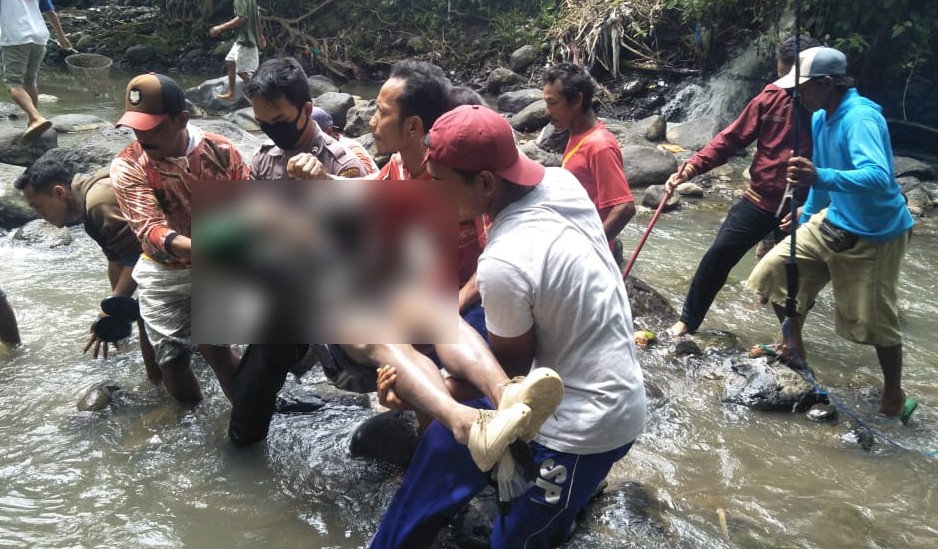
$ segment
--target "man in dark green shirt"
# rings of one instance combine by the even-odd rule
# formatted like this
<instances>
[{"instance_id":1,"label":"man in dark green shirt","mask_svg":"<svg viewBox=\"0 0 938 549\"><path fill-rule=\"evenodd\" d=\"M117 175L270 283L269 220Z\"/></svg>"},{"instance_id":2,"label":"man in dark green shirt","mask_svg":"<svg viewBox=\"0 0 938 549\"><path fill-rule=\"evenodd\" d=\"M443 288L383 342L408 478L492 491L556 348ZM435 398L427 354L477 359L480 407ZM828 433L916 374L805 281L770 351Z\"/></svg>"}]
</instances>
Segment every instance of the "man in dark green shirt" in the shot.
<instances>
[{"instance_id":1,"label":"man in dark green shirt","mask_svg":"<svg viewBox=\"0 0 938 549\"><path fill-rule=\"evenodd\" d=\"M227 100L235 99L236 74L241 77L245 85L250 81L259 64L259 48L266 48L266 40L261 29L258 11L255 0L234 0L234 18L224 23L211 27L208 34L213 38L228 30L238 28L237 37L231 49L225 59L228 79L228 91L218 95L218 99Z\"/></svg>"}]
</instances>

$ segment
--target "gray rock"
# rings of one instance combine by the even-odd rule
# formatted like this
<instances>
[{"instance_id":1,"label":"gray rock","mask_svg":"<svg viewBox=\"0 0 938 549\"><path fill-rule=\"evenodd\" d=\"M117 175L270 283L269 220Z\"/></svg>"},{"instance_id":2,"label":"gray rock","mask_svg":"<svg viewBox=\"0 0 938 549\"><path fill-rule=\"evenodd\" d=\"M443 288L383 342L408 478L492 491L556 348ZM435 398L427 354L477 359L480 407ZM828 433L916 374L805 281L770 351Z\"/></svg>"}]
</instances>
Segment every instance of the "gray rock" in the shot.
<instances>
[{"instance_id":1,"label":"gray rock","mask_svg":"<svg viewBox=\"0 0 938 549\"><path fill-rule=\"evenodd\" d=\"M539 100L543 99L543 90L532 88L506 92L499 95L496 104L497 110L501 112L517 113L532 103Z\"/></svg>"},{"instance_id":2,"label":"gray rock","mask_svg":"<svg viewBox=\"0 0 938 549\"><path fill-rule=\"evenodd\" d=\"M190 62L195 61L199 59L205 55L204 49L199 48L195 48L188 51L183 55L182 60Z\"/></svg>"},{"instance_id":3,"label":"gray rock","mask_svg":"<svg viewBox=\"0 0 938 549\"><path fill-rule=\"evenodd\" d=\"M540 132L536 141L537 146L549 152L557 154L562 154L566 148L569 138L569 132L566 130L557 130L552 124L548 123Z\"/></svg>"},{"instance_id":4,"label":"gray rock","mask_svg":"<svg viewBox=\"0 0 938 549\"><path fill-rule=\"evenodd\" d=\"M263 139L255 136L247 132L232 122L225 120L193 120L192 123L205 130L228 138L235 144L244 159L245 162L249 163L264 141Z\"/></svg>"},{"instance_id":5,"label":"gray rock","mask_svg":"<svg viewBox=\"0 0 938 549\"><path fill-rule=\"evenodd\" d=\"M130 128L124 127L119 128L110 126L93 131L81 134L79 144L80 147L86 146L106 150L110 153L112 158L129 145L135 138L133 131Z\"/></svg>"},{"instance_id":6,"label":"gray rock","mask_svg":"<svg viewBox=\"0 0 938 549\"><path fill-rule=\"evenodd\" d=\"M25 113L15 104L6 102L0 102L0 118L14 119L18 119L24 117Z\"/></svg>"},{"instance_id":7,"label":"gray rock","mask_svg":"<svg viewBox=\"0 0 938 549\"><path fill-rule=\"evenodd\" d=\"M407 48L411 53L416 54L421 54L426 53L430 51L430 46L424 37L420 36L413 36L407 40L406 44Z\"/></svg>"},{"instance_id":8,"label":"gray rock","mask_svg":"<svg viewBox=\"0 0 938 549\"><path fill-rule=\"evenodd\" d=\"M658 142L662 141L666 138L667 128L667 123L665 118L660 115L652 115L633 124L631 129L634 133L642 135L647 140L653 142Z\"/></svg>"},{"instance_id":9,"label":"gray rock","mask_svg":"<svg viewBox=\"0 0 938 549\"><path fill-rule=\"evenodd\" d=\"M695 183L688 181L677 186L676 191L679 195L686 197L700 198L704 196L704 189Z\"/></svg>"},{"instance_id":10,"label":"gray rock","mask_svg":"<svg viewBox=\"0 0 938 549\"><path fill-rule=\"evenodd\" d=\"M659 206L665 195L664 185L650 185L645 189L642 200L642 205L651 208L655 209ZM676 195L672 195L666 203L662 211L667 212L676 209L680 203L680 198Z\"/></svg>"},{"instance_id":11,"label":"gray rock","mask_svg":"<svg viewBox=\"0 0 938 549\"><path fill-rule=\"evenodd\" d=\"M355 431L352 436L349 447L351 456L357 458L363 457L381 459L405 467L409 464L420 439L416 418L413 412L404 412L391 410L371 417L361 424Z\"/></svg>"},{"instance_id":12,"label":"gray rock","mask_svg":"<svg viewBox=\"0 0 938 549\"><path fill-rule=\"evenodd\" d=\"M627 145L621 148L624 168L631 189L641 188L657 184L663 184L677 168L677 162L673 156L653 147L637 145Z\"/></svg>"},{"instance_id":13,"label":"gray rock","mask_svg":"<svg viewBox=\"0 0 938 549\"><path fill-rule=\"evenodd\" d=\"M146 63L154 59L159 55L155 48L147 44L137 44L127 48L125 52L125 60L130 63L135 64L139 64Z\"/></svg>"},{"instance_id":14,"label":"gray rock","mask_svg":"<svg viewBox=\"0 0 938 549\"><path fill-rule=\"evenodd\" d=\"M510 119L511 126L516 130L520 132L531 132L539 130L545 126L549 121L546 112L546 102L542 99L530 104Z\"/></svg>"},{"instance_id":15,"label":"gray rock","mask_svg":"<svg viewBox=\"0 0 938 549\"><path fill-rule=\"evenodd\" d=\"M10 164L20 166L28 166L48 150L58 146L58 140L57 133L54 128L46 131L37 139L30 141L23 140L24 128L9 128L0 130L0 163Z\"/></svg>"},{"instance_id":16,"label":"gray rock","mask_svg":"<svg viewBox=\"0 0 938 549\"><path fill-rule=\"evenodd\" d=\"M513 52L510 56L509 65L512 71L519 73L531 66L538 58L541 52L538 48L532 45L524 45Z\"/></svg>"},{"instance_id":17,"label":"gray rock","mask_svg":"<svg viewBox=\"0 0 938 549\"><path fill-rule=\"evenodd\" d=\"M97 40L89 33L81 36L78 40L74 45L76 48L82 51L87 51L92 47L97 45Z\"/></svg>"},{"instance_id":18,"label":"gray rock","mask_svg":"<svg viewBox=\"0 0 938 549\"><path fill-rule=\"evenodd\" d=\"M344 133L350 137L358 137L371 132L370 121L376 111L376 104L374 100L367 101L359 100L348 110L346 123L344 127Z\"/></svg>"},{"instance_id":19,"label":"gray rock","mask_svg":"<svg viewBox=\"0 0 938 549\"><path fill-rule=\"evenodd\" d=\"M894 170L897 178L901 177L912 176L916 177L921 180L930 180L935 179L936 171L934 167L922 161L913 158L898 156L894 156Z\"/></svg>"},{"instance_id":20,"label":"gray rock","mask_svg":"<svg viewBox=\"0 0 938 549\"><path fill-rule=\"evenodd\" d=\"M105 381L94 384L86 390L77 403L77 409L80 411L101 411L108 407L114 400L115 396L121 392L122 388L114 381Z\"/></svg>"},{"instance_id":21,"label":"gray rock","mask_svg":"<svg viewBox=\"0 0 938 549\"><path fill-rule=\"evenodd\" d=\"M205 110L188 99L186 99L186 110L190 113L190 117L197 118L201 118L206 116Z\"/></svg>"},{"instance_id":22,"label":"gray rock","mask_svg":"<svg viewBox=\"0 0 938 549\"><path fill-rule=\"evenodd\" d=\"M109 149L90 143L83 143L72 147L59 147L51 149L41 156L39 160L56 160L66 165L68 169L76 173L90 173L102 167L109 166L115 156Z\"/></svg>"},{"instance_id":23,"label":"gray rock","mask_svg":"<svg viewBox=\"0 0 938 549\"><path fill-rule=\"evenodd\" d=\"M255 118L253 109L250 107L246 107L228 115L227 119L246 131L251 132L257 132L261 130Z\"/></svg>"},{"instance_id":24,"label":"gray rock","mask_svg":"<svg viewBox=\"0 0 938 549\"><path fill-rule=\"evenodd\" d=\"M68 227L58 228L42 219L35 219L18 228L13 234L13 239L25 242L36 247L51 248L68 245L72 243L72 237Z\"/></svg>"},{"instance_id":25,"label":"gray rock","mask_svg":"<svg viewBox=\"0 0 938 549\"><path fill-rule=\"evenodd\" d=\"M922 181L918 178L914 176L903 176L896 179L903 193L907 193L913 189L922 187Z\"/></svg>"},{"instance_id":26,"label":"gray rock","mask_svg":"<svg viewBox=\"0 0 938 549\"><path fill-rule=\"evenodd\" d=\"M227 55L231 49L234 43L234 39L230 39L219 43L213 49L211 54L213 58L220 59L224 59Z\"/></svg>"},{"instance_id":27,"label":"gray rock","mask_svg":"<svg viewBox=\"0 0 938 549\"><path fill-rule=\"evenodd\" d=\"M703 117L698 119L685 122L684 123L670 126L667 131L667 139L672 142L677 144L686 149L691 150L700 150L718 133L722 130L725 124L722 120L716 117Z\"/></svg>"},{"instance_id":28,"label":"gray rock","mask_svg":"<svg viewBox=\"0 0 938 549\"><path fill-rule=\"evenodd\" d=\"M634 97L638 95L644 91L647 84L645 80L637 79L626 82L622 87L619 96L620 99Z\"/></svg>"},{"instance_id":29,"label":"gray rock","mask_svg":"<svg viewBox=\"0 0 938 549\"><path fill-rule=\"evenodd\" d=\"M351 107L355 106L355 100L353 96L347 93L335 92L326 92L315 98L314 104L326 111L332 116L334 125L340 128L345 127L347 120L347 114Z\"/></svg>"},{"instance_id":30,"label":"gray rock","mask_svg":"<svg viewBox=\"0 0 938 549\"><path fill-rule=\"evenodd\" d=\"M647 326L672 325L679 317L670 300L665 296L636 276L633 271L625 281L626 288L629 298L635 326Z\"/></svg>"},{"instance_id":31,"label":"gray rock","mask_svg":"<svg viewBox=\"0 0 938 549\"><path fill-rule=\"evenodd\" d=\"M59 132L72 133L89 131L112 126L113 124L95 115L83 114L65 114L51 117L48 119L53 123L53 127Z\"/></svg>"},{"instance_id":32,"label":"gray rock","mask_svg":"<svg viewBox=\"0 0 938 549\"><path fill-rule=\"evenodd\" d=\"M545 166L546 167L560 167L562 159L558 154L551 153L540 148L533 141L529 141L518 147L528 158Z\"/></svg>"},{"instance_id":33,"label":"gray rock","mask_svg":"<svg viewBox=\"0 0 938 549\"><path fill-rule=\"evenodd\" d=\"M509 89L524 85L526 83L526 79L520 75L506 68L498 67L493 70L488 76L486 84L488 92L498 94Z\"/></svg>"},{"instance_id":34,"label":"gray rock","mask_svg":"<svg viewBox=\"0 0 938 549\"><path fill-rule=\"evenodd\" d=\"M243 87L241 78L236 79L236 99L232 101L219 100L216 95L227 92L228 80L226 76L207 80L196 86L189 88L185 91L186 97L195 104L209 111L224 112L231 112L251 105L248 100L243 94Z\"/></svg>"},{"instance_id":35,"label":"gray rock","mask_svg":"<svg viewBox=\"0 0 938 549\"><path fill-rule=\"evenodd\" d=\"M932 198L924 188L920 187L915 187L905 193L909 208L918 208L923 214L932 208Z\"/></svg>"},{"instance_id":36,"label":"gray rock","mask_svg":"<svg viewBox=\"0 0 938 549\"><path fill-rule=\"evenodd\" d=\"M13 179L9 179L0 186L0 227L7 229L13 229L38 218L38 215L28 203L20 191L14 189L12 183Z\"/></svg>"},{"instance_id":37,"label":"gray rock","mask_svg":"<svg viewBox=\"0 0 938 549\"><path fill-rule=\"evenodd\" d=\"M310 75L307 79L309 85L310 95L311 97L315 98L327 92L339 92L339 87L335 85L331 79L323 75Z\"/></svg>"},{"instance_id":38,"label":"gray rock","mask_svg":"<svg viewBox=\"0 0 938 549\"><path fill-rule=\"evenodd\" d=\"M819 402L812 386L808 383L796 372L787 366L777 363L768 363L765 358L752 359L737 357L728 358L730 370L736 374L728 376L725 381L723 401L742 405L757 410L793 411L806 409Z\"/></svg>"}]
</instances>

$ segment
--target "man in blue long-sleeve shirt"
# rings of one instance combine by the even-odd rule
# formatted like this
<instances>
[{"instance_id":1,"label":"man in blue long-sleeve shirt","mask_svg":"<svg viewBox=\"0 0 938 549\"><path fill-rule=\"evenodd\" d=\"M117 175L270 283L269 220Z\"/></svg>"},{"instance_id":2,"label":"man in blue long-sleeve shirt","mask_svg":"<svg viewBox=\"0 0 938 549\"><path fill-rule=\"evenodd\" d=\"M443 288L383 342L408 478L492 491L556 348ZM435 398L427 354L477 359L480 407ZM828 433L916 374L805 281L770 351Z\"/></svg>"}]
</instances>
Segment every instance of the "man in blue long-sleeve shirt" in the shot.
<instances>
[{"instance_id":1,"label":"man in blue long-sleeve shirt","mask_svg":"<svg viewBox=\"0 0 938 549\"><path fill-rule=\"evenodd\" d=\"M793 71L775 83L784 89L798 86L805 107L814 112L812 120L813 161L800 157L791 158L788 169L789 183L811 187L796 236L799 279L797 316L791 320L790 341L796 349L780 349L781 354L795 352L797 357L805 358L801 335L804 317L814 304L816 296L829 281L832 285L836 309L836 332L850 341L874 346L884 377L884 388L879 407L879 415L907 422L917 404L901 390L902 336L898 321L897 290L900 268L914 223L895 177L889 133L879 105L859 95L850 76L846 76L846 57L834 48L821 47L804 50L799 57L800 77L797 83ZM785 263L790 244L786 238L754 268L748 287L771 301L780 320L785 318L784 302L786 287Z\"/></svg>"}]
</instances>

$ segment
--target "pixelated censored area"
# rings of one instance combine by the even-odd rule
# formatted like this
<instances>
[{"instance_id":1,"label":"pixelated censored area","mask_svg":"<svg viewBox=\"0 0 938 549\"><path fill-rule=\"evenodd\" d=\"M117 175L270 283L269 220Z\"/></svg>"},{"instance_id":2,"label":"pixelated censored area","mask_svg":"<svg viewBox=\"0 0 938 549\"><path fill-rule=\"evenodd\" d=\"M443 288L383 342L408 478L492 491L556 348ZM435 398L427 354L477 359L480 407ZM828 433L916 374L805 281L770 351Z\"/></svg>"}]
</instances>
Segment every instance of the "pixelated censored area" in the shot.
<instances>
[{"instance_id":1,"label":"pixelated censored area","mask_svg":"<svg viewBox=\"0 0 938 549\"><path fill-rule=\"evenodd\" d=\"M201 181L193 191L192 336L194 343L457 343L457 209L436 181L280 181Z\"/></svg>"}]
</instances>

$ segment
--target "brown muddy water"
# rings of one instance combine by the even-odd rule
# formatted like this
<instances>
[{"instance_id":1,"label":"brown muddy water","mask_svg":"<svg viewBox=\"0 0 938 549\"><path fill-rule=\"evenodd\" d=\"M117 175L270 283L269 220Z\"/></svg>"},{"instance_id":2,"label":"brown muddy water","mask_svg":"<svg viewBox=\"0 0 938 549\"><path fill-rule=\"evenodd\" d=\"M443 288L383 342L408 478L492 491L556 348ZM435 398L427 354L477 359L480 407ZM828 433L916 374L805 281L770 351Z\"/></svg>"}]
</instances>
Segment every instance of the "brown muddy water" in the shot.
<instances>
[{"instance_id":1,"label":"brown muddy water","mask_svg":"<svg viewBox=\"0 0 938 549\"><path fill-rule=\"evenodd\" d=\"M73 228L74 243L48 250L0 235L0 282L18 316L24 347L13 351L0 348L0 546L49 548L134 547L241 548L268 547L358 548L366 545L399 481L402 472L379 462L350 459L347 449L351 431L372 411L334 404L307 416L276 416L268 443L247 451L235 449L226 440L229 405L202 361L195 364L207 398L196 408L182 408L146 381L138 350L134 345L106 360L94 360L80 352L99 300L107 293L103 256L79 226ZM938 547L938 460L879 444L866 451L849 438L847 423L814 424L801 414L757 412L721 402L722 386L653 349L639 354L653 395L647 429L630 454L614 467L605 496L592 506L569 548L676 547ZM938 449L938 345L933 334L938 333L938 231L923 223L916 231L905 263L900 297L906 348L905 388L922 403L910 427L889 432L905 445L922 451ZM633 272L679 305L691 276L728 206L728 199L712 197L661 217ZM874 414L881 379L873 351L841 340L833 333L830 292L826 292L808 321L809 360L821 382L864 417ZM775 318L742 290L753 263L749 257L734 270L702 329L734 332L744 346L777 338ZM71 86L68 77L53 75L42 80L41 91L62 99L42 109L49 114L90 111L112 121L117 118L125 78L113 75L112 93L95 96ZM75 405L85 387L111 378L126 390L118 405L102 413L78 412ZM651 213L643 210L622 235L627 252L634 248ZM300 382L288 381L288 392L314 392L322 377L315 371ZM6 186L22 169L3 165L0 174ZM81 136L61 136L64 146L81 140Z\"/></svg>"}]
</instances>

